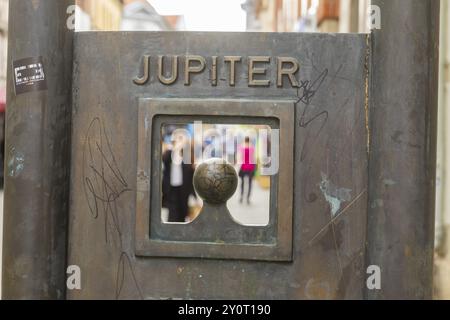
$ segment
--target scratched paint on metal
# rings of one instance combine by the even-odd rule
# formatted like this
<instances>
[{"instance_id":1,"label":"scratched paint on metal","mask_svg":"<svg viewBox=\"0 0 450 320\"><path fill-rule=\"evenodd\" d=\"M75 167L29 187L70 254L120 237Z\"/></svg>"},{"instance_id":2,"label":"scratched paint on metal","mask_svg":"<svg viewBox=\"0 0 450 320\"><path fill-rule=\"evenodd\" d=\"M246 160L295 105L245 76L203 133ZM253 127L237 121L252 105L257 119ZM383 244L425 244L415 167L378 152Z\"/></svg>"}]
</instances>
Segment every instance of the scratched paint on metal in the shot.
<instances>
[{"instance_id":1,"label":"scratched paint on metal","mask_svg":"<svg viewBox=\"0 0 450 320\"><path fill-rule=\"evenodd\" d=\"M16 178L19 177L23 170L25 165L25 157L22 152L17 151L13 148L10 152L9 159L7 163L7 168L8 176L12 178Z\"/></svg>"},{"instance_id":2,"label":"scratched paint on metal","mask_svg":"<svg viewBox=\"0 0 450 320\"><path fill-rule=\"evenodd\" d=\"M320 184L320 188L326 200L330 206L331 214L333 217L338 213L341 208L342 203L346 202L351 201L351 189L343 188L338 188L328 179L326 175L322 173L322 181Z\"/></svg>"},{"instance_id":3,"label":"scratched paint on metal","mask_svg":"<svg viewBox=\"0 0 450 320\"><path fill-rule=\"evenodd\" d=\"M76 33L75 40L74 108L72 145L70 226L69 263L80 266L85 276L82 290L68 293L68 299L187 298L239 299L322 298L362 299L365 286L364 257L367 219L367 149L365 109L367 39L365 35L222 33L100 33ZM149 222L136 220L136 199L142 199L142 190L147 190L150 185L139 183L143 168L138 168L137 124L151 126L150 119L138 119L139 101L146 98L159 99L215 99L292 101L295 105L294 171L288 173L294 177L293 208L292 263L241 260L164 257L137 257L135 248L135 227ZM136 85L132 80L142 73L142 57L147 54L169 56L182 54L208 57L230 55L248 56L295 57L300 63L300 71L296 74L300 87L294 89L287 80L281 88L276 85L277 59L271 59L266 78L272 81L269 87L249 87L246 63L236 65L236 86L229 86L229 67L219 66L216 86L211 82L209 64L202 74L192 74L191 84L186 86L182 77L169 86L161 83L155 74L157 59L150 60L152 70L149 81L143 85ZM211 117L223 114L225 110L212 106ZM90 188L86 184L87 179L92 182L96 177L101 187ZM158 177L156 170L146 173L151 182ZM95 119L100 119L94 132L88 125ZM101 170L102 163L112 165L113 170ZM334 223L335 237L328 227ZM269 109L260 115L270 117ZM186 116L180 107L180 116ZM121 65L120 69L110 66Z\"/></svg>"}]
</instances>

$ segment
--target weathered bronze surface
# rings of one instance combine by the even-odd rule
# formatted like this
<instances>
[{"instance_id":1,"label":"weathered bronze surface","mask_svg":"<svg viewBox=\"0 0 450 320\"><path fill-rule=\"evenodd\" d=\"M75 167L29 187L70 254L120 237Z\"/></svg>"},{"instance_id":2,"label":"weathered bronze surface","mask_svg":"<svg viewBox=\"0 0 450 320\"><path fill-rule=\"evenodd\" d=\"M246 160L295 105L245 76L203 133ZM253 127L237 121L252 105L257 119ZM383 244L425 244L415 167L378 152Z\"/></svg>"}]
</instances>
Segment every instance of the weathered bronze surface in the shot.
<instances>
[{"instance_id":1,"label":"weathered bronze surface","mask_svg":"<svg viewBox=\"0 0 450 320\"><path fill-rule=\"evenodd\" d=\"M238 299L290 299L431 298L432 284L433 226L436 141L436 100L439 0L373 0L383 15L383 28L369 35L230 33L80 33L74 37L72 141L68 138L72 35L65 20L74 1L42 1L10 1L10 41L8 62L7 171L5 196L3 297L7 299L48 299L65 297L65 264L81 268L82 290L67 292L67 299L176 299L181 298ZM160 150L153 149L163 120L202 118L211 121L235 118L238 113L244 120L280 128L282 144L296 134L281 154L279 174L272 178L271 221L267 227L246 229L230 219L226 206L205 204L203 211L215 222L201 217L184 229L160 230L153 208L160 193ZM24 57L43 57L49 91L14 92L12 65ZM168 86L159 80L156 64L152 56L169 54L194 58L185 64L185 73ZM367 267L372 264L382 269L382 289L374 291L366 287ZM220 54L244 57L235 67L234 86L230 86L228 68L221 67ZM299 72L291 61L292 68L275 57L290 57L299 62ZM71 145L71 180L68 179L68 146ZM69 228L64 217L70 205ZM245 69L253 59L254 67ZM140 60L145 70L135 64ZM162 239L166 235L179 239Z\"/></svg>"},{"instance_id":2,"label":"weathered bronze surface","mask_svg":"<svg viewBox=\"0 0 450 320\"><path fill-rule=\"evenodd\" d=\"M5 171L2 296L3 299L64 299L66 290L66 259L69 199L71 112L73 38L74 30L67 28L68 12L75 13L75 0L47 0L45 1L9 1L9 14L8 59L4 66L8 65L5 156ZM14 92L14 62L25 58L36 59L42 61L46 82L45 91L30 91L35 86Z\"/></svg>"},{"instance_id":3,"label":"weathered bronze surface","mask_svg":"<svg viewBox=\"0 0 450 320\"><path fill-rule=\"evenodd\" d=\"M294 102L285 100L189 99L170 98L160 99L140 98L139 103L138 125L137 168L136 227L135 238L137 255L147 257L182 257L218 259L282 261L292 261L292 249L293 215L292 200L294 147ZM267 125L274 129L279 129L283 138L278 137L280 161L283 165L283 170L279 170L277 174L271 177L271 194L269 224L265 226L245 226L236 222L225 207L209 206L202 209L202 214L190 224L184 225L163 223L161 219L161 126L168 123L193 124L196 120L205 123Z\"/></svg>"},{"instance_id":4,"label":"weathered bronze surface","mask_svg":"<svg viewBox=\"0 0 450 320\"><path fill-rule=\"evenodd\" d=\"M197 55L187 55L185 58L185 85L188 86L191 84L191 74L200 73L204 71L206 64L206 60L204 57Z\"/></svg>"},{"instance_id":5,"label":"weathered bronze surface","mask_svg":"<svg viewBox=\"0 0 450 320\"><path fill-rule=\"evenodd\" d=\"M228 298L237 299L324 298L363 298L367 273L365 263L367 203L367 136L365 112L368 44L366 35L231 33L94 33L76 33L74 93L69 258L68 263L80 266L83 273L82 290L69 292L69 299L110 298ZM280 175L293 180L294 186L285 191L274 189L272 203L293 196L279 213L271 209L270 225L261 229L246 229L230 219L218 228L205 221L200 231L182 231L194 225L160 227L160 201L158 189L160 182L159 169L149 163L160 166L157 150L151 145L155 129L151 129L155 121L169 123L189 117L208 119L217 123L237 116L235 124L253 118L276 125L273 111L285 111L295 135L294 143L290 143L294 167L289 170L287 152L280 153ZM198 55L206 57L231 55L244 57L242 63L236 63L236 79L234 88L229 86L229 68L218 58L217 86L212 86L210 74L212 59L206 59L205 72L191 75L191 86L185 86L183 76L169 86L160 83L157 73L157 59L151 59L149 79L144 85L134 85L132 80L143 72L143 54L160 55L181 55ZM276 86L278 57L290 57L298 60L301 66L296 76L300 87L294 89L285 75L282 89ZM255 75L255 80L270 79L274 82L270 87L248 87L248 56L271 56L270 63L256 63L254 67L267 69L267 75ZM291 243L289 259L280 259L279 251L273 249L274 243L284 238ZM293 214L290 223L279 224L277 220L291 210ZM208 208L209 217L226 218L228 214ZM208 242L213 231L218 233L220 241ZM286 142L286 134L281 127L280 142ZM99 182L90 189L85 181ZM157 112L161 118L146 116ZM274 186L280 180L282 176L274 178ZM262 241L255 237L256 233L263 235ZM153 204L158 205L158 212L152 209ZM223 244L222 236L231 243ZM161 102L152 105L151 99ZM179 241L184 236L189 242Z\"/></svg>"},{"instance_id":6,"label":"weathered bronze surface","mask_svg":"<svg viewBox=\"0 0 450 320\"><path fill-rule=\"evenodd\" d=\"M436 165L437 108L439 45L439 0L373 0L371 4L379 6L382 13L382 28L373 32L373 47L370 125L371 130L370 149L369 219L368 224L368 250L367 259L368 265L381 265L384 282L381 289L367 291L367 299L431 299L433 290L434 220L435 207Z\"/></svg>"},{"instance_id":7,"label":"weathered bronze surface","mask_svg":"<svg viewBox=\"0 0 450 320\"><path fill-rule=\"evenodd\" d=\"M235 194L238 184L238 177L235 168L224 160L222 159L210 159L205 161L197 167L194 176L194 187L199 196L206 202L210 204L224 204Z\"/></svg>"},{"instance_id":8,"label":"weathered bronze surface","mask_svg":"<svg viewBox=\"0 0 450 320\"><path fill-rule=\"evenodd\" d=\"M149 55L144 55L143 58L143 73L142 77L137 77L133 80L134 84L139 85L143 85L147 83L149 79L150 75L150 66L151 56Z\"/></svg>"},{"instance_id":9,"label":"weathered bronze surface","mask_svg":"<svg viewBox=\"0 0 450 320\"><path fill-rule=\"evenodd\" d=\"M217 86L217 79L219 68L228 70L226 77L230 87L234 87L239 73L245 73L249 87L256 86L266 87L276 82L278 89L283 87L283 78L288 77L291 87L295 88L299 87L297 76L300 69L300 63L296 58L280 56L276 57L264 56L250 56L246 57L240 56L213 56L207 57L199 55L190 55L182 56L181 60L179 55L157 55L157 67L153 68L158 70L157 76L160 83L166 85L170 85L174 84L178 77L178 70L184 67L184 83L186 87L191 85L191 77L195 74L199 75L203 73L208 74L205 67L210 64L210 86ZM133 82L137 85L146 85L150 77L153 69L151 66L152 56L148 55L143 55L142 60L143 65L142 76L134 77ZM170 65L171 71L170 76L165 76L165 60L172 60ZM270 64L272 60L278 62L274 65ZM273 79L266 78L271 75ZM225 81L223 77L221 80Z\"/></svg>"},{"instance_id":10,"label":"weathered bronze surface","mask_svg":"<svg viewBox=\"0 0 450 320\"><path fill-rule=\"evenodd\" d=\"M229 76L229 85L231 86L235 86L236 76L236 63L243 61L241 56L225 56L224 58L224 62L229 64L230 71Z\"/></svg>"},{"instance_id":11,"label":"weathered bronze surface","mask_svg":"<svg viewBox=\"0 0 450 320\"><path fill-rule=\"evenodd\" d=\"M278 67L277 86L279 87L283 87L283 76L287 76L290 81L291 85L294 87L299 87L299 84L297 80L295 74L299 71L300 65L297 59L288 57L278 57ZM289 64L292 66L289 68L285 68L285 64Z\"/></svg>"},{"instance_id":12,"label":"weathered bronze surface","mask_svg":"<svg viewBox=\"0 0 450 320\"><path fill-rule=\"evenodd\" d=\"M161 83L168 85L172 84L173 83L177 80L178 76L178 56L174 56L172 57L171 66L171 70L170 77L166 77L164 74L164 56L160 55L159 57L158 55L158 77ZM146 69L144 66L148 73L148 64Z\"/></svg>"},{"instance_id":13,"label":"weathered bronze surface","mask_svg":"<svg viewBox=\"0 0 450 320\"><path fill-rule=\"evenodd\" d=\"M270 80L266 79L256 79L255 75L266 75L267 69L267 64L270 63L271 59L269 56L252 56L254 57L249 57L248 68L248 80L249 86L269 86L271 82ZM266 64L266 66L261 66L257 67L256 65L264 65L262 64Z\"/></svg>"}]
</instances>

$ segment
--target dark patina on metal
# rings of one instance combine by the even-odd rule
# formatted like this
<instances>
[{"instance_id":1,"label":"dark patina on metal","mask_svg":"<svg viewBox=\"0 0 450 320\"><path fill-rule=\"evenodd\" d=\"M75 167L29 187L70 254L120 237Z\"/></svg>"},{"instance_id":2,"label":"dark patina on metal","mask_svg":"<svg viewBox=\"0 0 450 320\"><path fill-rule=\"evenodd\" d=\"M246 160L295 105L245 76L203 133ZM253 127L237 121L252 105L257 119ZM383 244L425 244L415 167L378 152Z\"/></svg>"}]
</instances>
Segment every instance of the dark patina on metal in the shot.
<instances>
[{"instance_id":1,"label":"dark patina on metal","mask_svg":"<svg viewBox=\"0 0 450 320\"><path fill-rule=\"evenodd\" d=\"M439 0L373 0L382 13L382 29L374 31L372 37L364 34L142 32L73 32L67 28L68 8L74 7L74 0L49 0L45 1L10 1L9 33L6 150L10 150L8 157L22 172L6 176L2 292L4 299L170 299L399 299L430 298L432 292L436 127ZM272 242L255 238L262 230L235 225L222 206L205 205L206 214L182 231L175 229L160 230L185 241L158 239L152 229L161 227L152 206L159 206L160 160L160 150L152 149L154 116L217 118L240 116L239 122L258 116L268 121L277 110L280 122L283 151L276 195L277 213L265 229L277 228ZM52 63L45 66L48 90L15 95L13 60L40 56ZM83 271L82 289L66 291L66 266L78 266ZM382 290L368 290L366 267L376 265L382 270ZM189 58L185 69L167 59L157 74L155 61L154 57L170 54ZM285 72L276 77L276 57L294 56L301 64L297 74L295 64L280 61ZM144 77L131 81L143 69L135 64L144 57ZM255 57L251 70L242 57ZM293 109L287 122L280 109ZM203 69L201 56L207 58Z\"/></svg>"},{"instance_id":2,"label":"dark patina on metal","mask_svg":"<svg viewBox=\"0 0 450 320\"><path fill-rule=\"evenodd\" d=\"M139 100L137 179L136 228L136 252L139 256L152 257L198 257L214 259L224 258L231 259L278 261L292 261L292 196L293 178L291 173L293 169L294 107L293 101L269 100L196 99L154 99L144 98ZM233 219L225 205L219 206L205 202L200 216L190 224L164 224L161 217L161 128L166 123L185 124L200 120L204 123L241 124L267 124L273 129L278 129L284 138L279 141L280 162L284 163L284 168L271 178L271 202L269 224L265 226L243 226Z\"/></svg>"},{"instance_id":3,"label":"dark patina on metal","mask_svg":"<svg viewBox=\"0 0 450 320\"><path fill-rule=\"evenodd\" d=\"M236 171L233 166L226 162L225 160L216 158L207 160L198 166L194 175L194 187L199 196L207 203L217 205L224 204L233 196L236 191L238 183L238 177Z\"/></svg>"}]
</instances>

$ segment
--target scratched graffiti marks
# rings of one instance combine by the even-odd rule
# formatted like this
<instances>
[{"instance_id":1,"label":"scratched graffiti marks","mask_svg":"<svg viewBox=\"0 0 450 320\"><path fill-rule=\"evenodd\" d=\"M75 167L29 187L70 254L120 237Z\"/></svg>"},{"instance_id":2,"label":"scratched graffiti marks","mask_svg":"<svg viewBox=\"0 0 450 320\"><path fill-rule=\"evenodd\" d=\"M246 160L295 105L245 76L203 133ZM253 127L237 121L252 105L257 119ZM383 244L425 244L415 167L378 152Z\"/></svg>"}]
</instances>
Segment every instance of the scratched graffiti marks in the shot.
<instances>
[{"instance_id":1,"label":"scratched graffiti marks","mask_svg":"<svg viewBox=\"0 0 450 320\"><path fill-rule=\"evenodd\" d=\"M126 193L132 191L119 168L112 146L110 138L104 125L100 118L94 118L90 124L85 137L83 151L83 165L82 169L83 183L83 188L90 215L96 220L103 219L104 223L104 234L105 244L111 244L119 253L119 258L117 264L116 279L115 288L116 286L115 298L120 299L122 291L126 282L126 277L130 276L137 292L142 299L143 296L135 275L132 260L124 248L122 237L122 229L120 221L120 214L117 203L122 196Z\"/></svg>"},{"instance_id":2,"label":"scratched graffiti marks","mask_svg":"<svg viewBox=\"0 0 450 320\"><path fill-rule=\"evenodd\" d=\"M343 261L338 243L338 236L336 226L350 209L366 194L366 190L362 190L352 199L350 189L334 187L326 176L329 170L328 155L325 155L327 168L320 168L325 172L320 172L322 180L316 182L317 175L309 170L317 167L318 156L317 151L322 149L317 145L327 140L327 147L330 153L344 154L343 149L330 150L329 141L335 137L329 136L323 137L324 134L328 134L333 130L342 130L346 125L352 133L359 126L357 121L361 114L355 114L355 123L346 118L346 108L355 103L354 94L351 90L345 92L337 90L335 96L336 100L319 103L315 99L322 93L344 87L336 81L343 81L348 83L348 87L353 87L357 90L357 80L349 79L342 75L345 64L340 64L333 71L327 68L321 69L317 68L311 59L311 64L313 76L309 79L301 81L296 93L296 106L299 117L298 127L303 131L299 159L306 171L302 176L303 182L303 189L302 193L305 202L311 204L317 200L320 194L324 195L327 211L327 219L323 225L318 225L319 229L306 245L311 248L315 243L329 238L323 236L331 230L332 240L331 246L335 255L341 278L348 262L347 259ZM352 161L343 155L340 161ZM332 129L324 130L328 124L334 125ZM351 261L355 260L355 256L350 257ZM316 205L314 210L319 209ZM343 203L347 204L342 207Z\"/></svg>"},{"instance_id":3,"label":"scratched graffiti marks","mask_svg":"<svg viewBox=\"0 0 450 320\"><path fill-rule=\"evenodd\" d=\"M330 114L330 110L325 109L324 106L314 104L314 99L320 92L331 89L337 80L350 81L340 76L340 74L345 64L340 64L336 71L331 74L328 68L321 70L317 69L313 64L314 73L319 74L311 80L300 80L299 86L296 90L296 106L301 110L299 123L298 124L300 128L307 129L305 133L305 138L301 150L300 161L304 162L308 156L312 156L309 150L314 149L314 145L328 122ZM334 101L327 102L327 105L339 112L341 110L350 103L351 97L351 93L340 93L341 98L336 106ZM317 123L316 127L311 126Z\"/></svg>"}]
</instances>

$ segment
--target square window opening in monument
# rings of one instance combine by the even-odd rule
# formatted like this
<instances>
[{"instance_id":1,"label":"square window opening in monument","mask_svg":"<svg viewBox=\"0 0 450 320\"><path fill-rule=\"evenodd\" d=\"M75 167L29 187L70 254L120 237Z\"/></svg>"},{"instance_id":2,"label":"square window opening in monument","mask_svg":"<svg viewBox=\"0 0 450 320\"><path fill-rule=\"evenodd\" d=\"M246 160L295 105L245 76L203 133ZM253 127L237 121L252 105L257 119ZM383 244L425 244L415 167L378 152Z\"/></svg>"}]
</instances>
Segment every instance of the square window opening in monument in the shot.
<instances>
[{"instance_id":1,"label":"square window opening in monument","mask_svg":"<svg viewBox=\"0 0 450 320\"><path fill-rule=\"evenodd\" d=\"M207 120L179 121L163 121L159 127L160 147L160 186L161 220L163 224L190 224L198 218L206 203L215 206L226 205L233 220L240 225L260 227L270 225L270 212L274 201L273 178L278 172L279 130L269 125L264 124L264 120L251 123L239 123L235 121L212 122Z\"/></svg>"},{"instance_id":2,"label":"square window opening in monument","mask_svg":"<svg viewBox=\"0 0 450 320\"><path fill-rule=\"evenodd\" d=\"M136 217L136 252L139 256L253 260L276 261L292 261L292 194L287 191L293 188L293 168L294 152L293 143L295 123L294 103L290 101L230 99L165 99L142 98L139 102L137 178ZM187 180L193 182L187 186L193 196L188 198L188 215L192 212L194 217L170 219L167 198L163 199L163 179L175 185L182 188ZM245 149L246 145L254 147L254 163L248 150L248 165L254 164L253 175L250 205L247 204L248 176L244 176L244 195L240 203L241 188L240 165L246 162L239 159L239 150ZM190 172L186 180L178 167L178 179L170 179L171 169L165 172L164 160L172 161L173 157L167 150L178 153L178 165L192 165L184 170ZM265 202L254 199L256 187L265 189ZM195 183L197 175L210 181ZM244 208L238 213L233 209L240 206ZM260 180L264 176L265 186ZM245 134L235 134L242 130ZM229 148L234 144L234 152ZM254 210L261 205L262 210ZM234 206L230 205L235 198Z\"/></svg>"}]
</instances>

